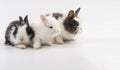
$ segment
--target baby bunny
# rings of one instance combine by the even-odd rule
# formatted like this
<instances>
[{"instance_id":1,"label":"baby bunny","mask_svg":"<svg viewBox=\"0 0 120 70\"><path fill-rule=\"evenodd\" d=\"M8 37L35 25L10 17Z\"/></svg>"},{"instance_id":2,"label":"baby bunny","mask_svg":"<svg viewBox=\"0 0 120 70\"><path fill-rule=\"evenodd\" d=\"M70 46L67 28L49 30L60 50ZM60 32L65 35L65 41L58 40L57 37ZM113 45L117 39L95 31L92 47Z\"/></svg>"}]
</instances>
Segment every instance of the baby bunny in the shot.
<instances>
[{"instance_id":1,"label":"baby bunny","mask_svg":"<svg viewBox=\"0 0 120 70\"><path fill-rule=\"evenodd\" d=\"M67 16L63 14L59 13L52 13L52 16L57 20L58 20L59 23L61 28L61 34L55 37L55 42L59 44L63 44L64 43L63 40L74 40L75 36L80 32L82 31L82 28L80 24L80 17L79 19L78 14L80 10L80 9L79 7L76 11L70 10ZM49 16L51 14L48 14L45 16Z\"/></svg>"},{"instance_id":2,"label":"baby bunny","mask_svg":"<svg viewBox=\"0 0 120 70\"><path fill-rule=\"evenodd\" d=\"M51 39L52 39L56 36L60 34L61 32L60 26L57 20L54 18L50 16L46 16L42 15L40 16L41 20L39 23L35 23L35 22L30 24L33 29L35 32L35 36L33 40L33 48L36 49L40 48L41 46L41 44L52 45L52 43Z\"/></svg>"},{"instance_id":3,"label":"baby bunny","mask_svg":"<svg viewBox=\"0 0 120 70\"><path fill-rule=\"evenodd\" d=\"M28 19L28 17L26 14L26 18L25 16L24 21L23 19L20 15L19 18L20 19L12 22L11 22L7 28L5 35L5 44L13 46L24 49L25 48L27 48L25 47L31 43L29 42L32 42L33 37L34 39L34 32L32 28L30 27Z\"/></svg>"}]
</instances>

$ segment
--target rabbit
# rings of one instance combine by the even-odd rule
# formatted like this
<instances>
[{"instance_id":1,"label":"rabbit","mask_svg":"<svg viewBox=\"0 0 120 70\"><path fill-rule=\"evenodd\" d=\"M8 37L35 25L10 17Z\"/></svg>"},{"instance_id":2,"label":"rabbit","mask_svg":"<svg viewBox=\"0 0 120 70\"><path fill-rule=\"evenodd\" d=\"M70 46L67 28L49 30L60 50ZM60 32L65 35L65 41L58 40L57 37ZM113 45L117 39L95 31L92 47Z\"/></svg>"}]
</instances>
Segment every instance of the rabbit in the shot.
<instances>
[{"instance_id":1,"label":"rabbit","mask_svg":"<svg viewBox=\"0 0 120 70\"><path fill-rule=\"evenodd\" d=\"M38 22L34 22L30 24L33 29L35 32L35 36L33 40L33 48L36 49L40 48L42 44L50 46L52 45L52 41L51 41L53 38L61 33L61 31L59 23L56 19L50 16L40 15L41 22L40 20L39 24Z\"/></svg>"},{"instance_id":2,"label":"rabbit","mask_svg":"<svg viewBox=\"0 0 120 70\"><path fill-rule=\"evenodd\" d=\"M28 15L26 15L24 19L23 21L23 19L20 15L19 18L20 19L12 22L11 22L7 28L5 35L5 43L6 45L15 46L15 47L23 49L26 48L27 45L31 44L32 40L34 37L34 32L32 28L30 27L28 19Z\"/></svg>"},{"instance_id":3,"label":"rabbit","mask_svg":"<svg viewBox=\"0 0 120 70\"><path fill-rule=\"evenodd\" d=\"M57 20L58 20L59 23L61 28L61 34L55 37L53 41L54 42L56 42L58 44L63 44L66 39L68 41L75 40L76 35L81 32L82 32L82 27L80 23L80 18L78 16L79 12L81 8L78 8L76 11L70 10L67 16L61 13L58 13L46 14L46 16L51 16L55 18Z\"/></svg>"}]
</instances>

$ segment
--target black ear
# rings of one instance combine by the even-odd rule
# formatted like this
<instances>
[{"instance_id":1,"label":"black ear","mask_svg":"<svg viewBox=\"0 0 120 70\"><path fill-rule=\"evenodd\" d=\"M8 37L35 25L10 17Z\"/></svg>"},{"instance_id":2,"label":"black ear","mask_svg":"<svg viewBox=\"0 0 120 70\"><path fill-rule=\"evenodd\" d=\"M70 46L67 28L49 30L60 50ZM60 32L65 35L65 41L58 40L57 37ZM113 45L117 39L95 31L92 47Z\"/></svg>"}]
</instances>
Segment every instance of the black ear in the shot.
<instances>
[{"instance_id":1,"label":"black ear","mask_svg":"<svg viewBox=\"0 0 120 70\"><path fill-rule=\"evenodd\" d=\"M22 21L23 21L23 19L20 15L19 17L19 20Z\"/></svg>"},{"instance_id":2,"label":"black ear","mask_svg":"<svg viewBox=\"0 0 120 70\"><path fill-rule=\"evenodd\" d=\"M70 10L67 17L69 19L73 19L74 17L74 11L72 10Z\"/></svg>"},{"instance_id":3,"label":"black ear","mask_svg":"<svg viewBox=\"0 0 120 70\"><path fill-rule=\"evenodd\" d=\"M82 8L78 8L75 12L75 16L78 16L79 12L81 9Z\"/></svg>"},{"instance_id":4,"label":"black ear","mask_svg":"<svg viewBox=\"0 0 120 70\"><path fill-rule=\"evenodd\" d=\"M25 22L28 23L28 15L26 15L24 19Z\"/></svg>"}]
</instances>

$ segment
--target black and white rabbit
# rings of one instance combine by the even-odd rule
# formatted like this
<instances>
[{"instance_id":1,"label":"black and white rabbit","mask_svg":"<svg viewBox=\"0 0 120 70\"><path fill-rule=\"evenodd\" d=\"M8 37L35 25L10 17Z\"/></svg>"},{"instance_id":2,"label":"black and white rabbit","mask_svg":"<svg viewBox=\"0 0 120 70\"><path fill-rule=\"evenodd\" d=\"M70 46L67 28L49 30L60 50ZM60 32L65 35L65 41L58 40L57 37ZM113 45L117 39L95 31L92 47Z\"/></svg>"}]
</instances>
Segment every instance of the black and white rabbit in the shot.
<instances>
[{"instance_id":1,"label":"black and white rabbit","mask_svg":"<svg viewBox=\"0 0 120 70\"><path fill-rule=\"evenodd\" d=\"M75 36L82 31L82 27L80 23L80 17L79 19L78 14L81 8L78 8L76 11L70 10L67 16L61 13L58 13L46 14L46 16L52 16L57 19L55 20L58 20L61 28L61 34L57 36L56 36L54 41L59 44L63 44L64 42L64 40L74 40Z\"/></svg>"},{"instance_id":2,"label":"black and white rabbit","mask_svg":"<svg viewBox=\"0 0 120 70\"><path fill-rule=\"evenodd\" d=\"M24 19L23 21L23 19L20 15L19 18L20 19L12 22L11 22L7 28L5 35L5 44L13 46L20 48L24 48L22 49L27 48L25 47L31 43L33 38L34 38L34 32L32 28L30 27L28 19L28 15L26 15Z\"/></svg>"}]
</instances>

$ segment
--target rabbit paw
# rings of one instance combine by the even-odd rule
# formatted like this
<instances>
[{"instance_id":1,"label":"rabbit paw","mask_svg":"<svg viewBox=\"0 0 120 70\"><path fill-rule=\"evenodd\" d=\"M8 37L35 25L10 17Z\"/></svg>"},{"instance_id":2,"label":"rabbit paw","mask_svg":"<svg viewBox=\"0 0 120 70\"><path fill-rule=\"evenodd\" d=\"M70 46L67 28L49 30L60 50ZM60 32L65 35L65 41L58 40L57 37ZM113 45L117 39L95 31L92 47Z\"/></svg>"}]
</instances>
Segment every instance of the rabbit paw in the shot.
<instances>
[{"instance_id":1,"label":"rabbit paw","mask_svg":"<svg viewBox=\"0 0 120 70\"><path fill-rule=\"evenodd\" d=\"M17 47L21 49L25 49L27 47L24 45L18 45Z\"/></svg>"},{"instance_id":2,"label":"rabbit paw","mask_svg":"<svg viewBox=\"0 0 120 70\"><path fill-rule=\"evenodd\" d=\"M52 42L47 43L48 46L52 46L53 45Z\"/></svg>"},{"instance_id":3,"label":"rabbit paw","mask_svg":"<svg viewBox=\"0 0 120 70\"><path fill-rule=\"evenodd\" d=\"M64 45L62 44L64 44L62 36L59 36L55 37L55 40L56 44Z\"/></svg>"},{"instance_id":4,"label":"rabbit paw","mask_svg":"<svg viewBox=\"0 0 120 70\"><path fill-rule=\"evenodd\" d=\"M70 39L70 41L75 41L77 39Z\"/></svg>"},{"instance_id":5,"label":"rabbit paw","mask_svg":"<svg viewBox=\"0 0 120 70\"><path fill-rule=\"evenodd\" d=\"M57 42L55 43L62 45L64 44L63 40L57 40Z\"/></svg>"},{"instance_id":6,"label":"rabbit paw","mask_svg":"<svg viewBox=\"0 0 120 70\"><path fill-rule=\"evenodd\" d=\"M34 46L33 44L33 48L36 50L40 48L40 45L39 44L35 44Z\"/></svg>"}]
</instances>

